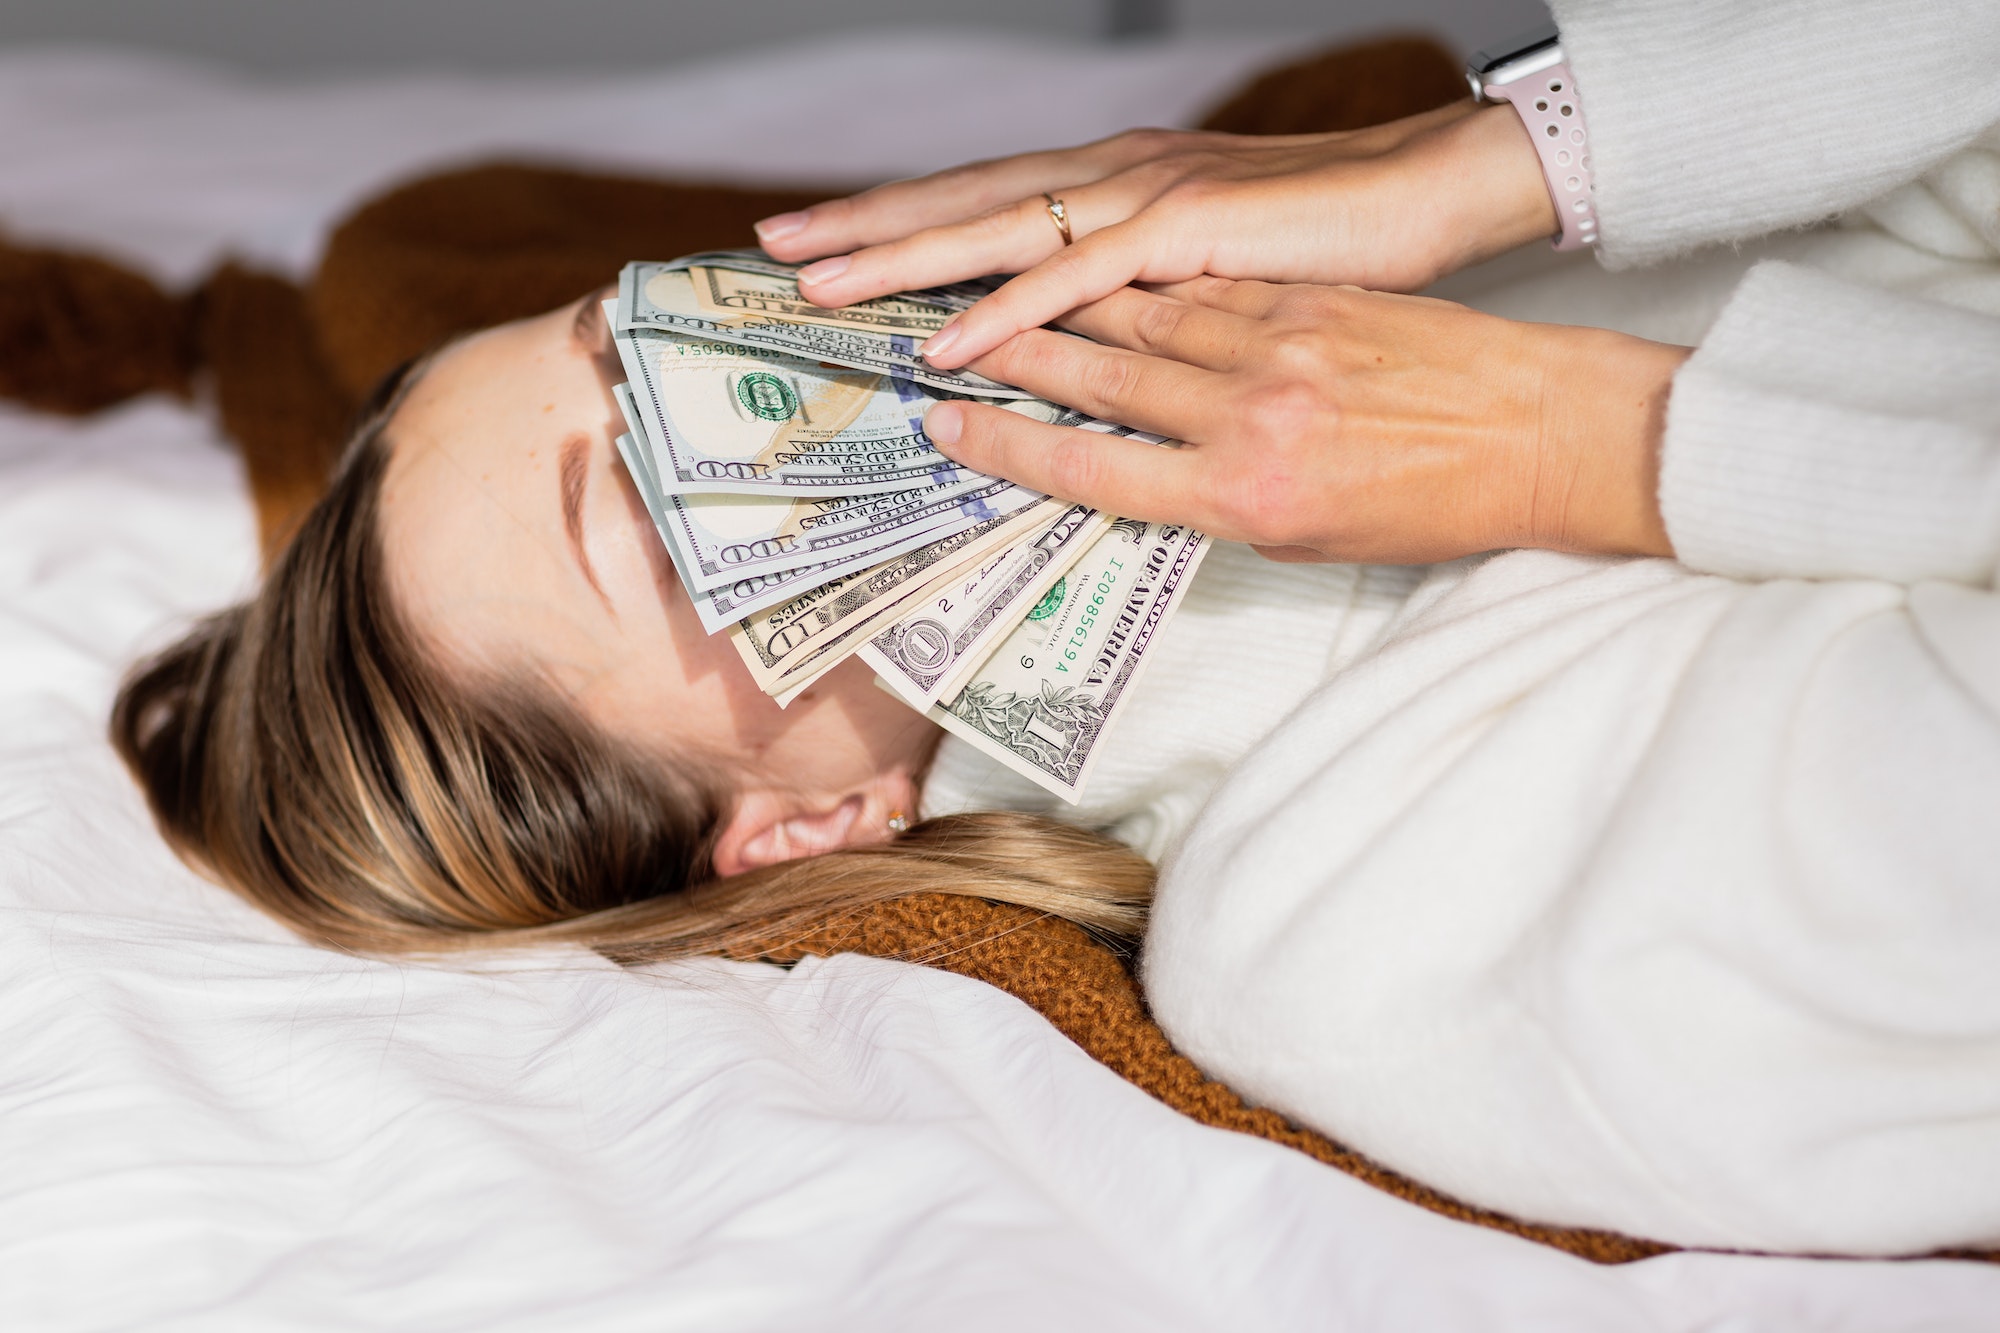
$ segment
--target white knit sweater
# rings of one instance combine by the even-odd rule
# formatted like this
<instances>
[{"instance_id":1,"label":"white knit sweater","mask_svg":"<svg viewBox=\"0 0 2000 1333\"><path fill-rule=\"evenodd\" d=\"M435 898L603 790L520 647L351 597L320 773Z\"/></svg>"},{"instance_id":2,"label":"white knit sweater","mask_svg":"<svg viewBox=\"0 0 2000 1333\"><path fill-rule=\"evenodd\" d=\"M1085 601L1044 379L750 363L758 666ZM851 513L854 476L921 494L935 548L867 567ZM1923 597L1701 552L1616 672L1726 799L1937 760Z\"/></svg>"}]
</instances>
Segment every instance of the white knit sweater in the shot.
<instances>
[{"instance_id":1,"label":"white knit sweater","mask_svg":"<svg viewBox=\"0 0 2000 1333\"><path fill-rule=\"evenodd\" d=\"M1870 4L1817 0L1557 0L1592 136L1606 263L1615 270L1842 214L1843 224L1635 273L1572 268L1490 296L1489 309L1706 336L1673 385L1660 501L1681 561L1618 561L1525 551L1439 569L1367 653L1315 692L1224 781L1165 871L1147 954L1147 992L1164 1026L1187 1053L1246 1092L1431 1185L1513 1214L1723 1247L1876 1254L2000 1242L2000 391L2000 6L1986 0Z\"/></svg>"}]
</instances>

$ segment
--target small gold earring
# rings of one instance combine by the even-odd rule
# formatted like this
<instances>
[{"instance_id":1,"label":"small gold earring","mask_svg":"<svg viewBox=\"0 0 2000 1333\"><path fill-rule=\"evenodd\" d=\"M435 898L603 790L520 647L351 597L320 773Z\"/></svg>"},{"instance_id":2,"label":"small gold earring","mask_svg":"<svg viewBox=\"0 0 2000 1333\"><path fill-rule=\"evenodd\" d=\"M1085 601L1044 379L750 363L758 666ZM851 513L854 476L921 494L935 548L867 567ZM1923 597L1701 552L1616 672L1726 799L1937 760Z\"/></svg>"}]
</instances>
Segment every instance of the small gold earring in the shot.
<instances>
[{"instance_id":1,"label":"small gold earring","mask_svg":"<svg viewBox=\"0 0 2000 1333\"><path fill-rule=\"evenodd\" d=\"M910 822L900 810L891 811L887 820L887 827L894 834L900 834L906 831L910 826Z\"/></svg>"}]
</instances>

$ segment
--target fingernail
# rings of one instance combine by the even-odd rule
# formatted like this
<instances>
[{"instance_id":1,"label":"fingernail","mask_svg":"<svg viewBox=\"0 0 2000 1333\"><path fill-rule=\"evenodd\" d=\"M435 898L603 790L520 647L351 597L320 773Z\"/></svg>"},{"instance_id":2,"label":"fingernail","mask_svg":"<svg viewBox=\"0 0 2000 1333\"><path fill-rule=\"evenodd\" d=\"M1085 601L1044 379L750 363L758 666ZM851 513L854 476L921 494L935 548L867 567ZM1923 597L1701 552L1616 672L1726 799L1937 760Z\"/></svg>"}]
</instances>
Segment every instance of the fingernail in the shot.
<instances>
[{"instance_id":1,"label":"fingernail","mask_svg":"<svg viewBox=\"0 0 2000 1333\"><path fill-rule=\"evenodd\" d=\"M811 220L810 211L797 211L776 215L754 223L754 229L761 240L766 241L783 239L805 229Z\"/></svg>"},{"instance_id":2,"label":"fingernail","mask_svg":"<svg viewBox=\"0 0 2000 1333\"><path fill-rule=\"evenodd\" d=\"M797 278L802 285L811 285L827 281L837 277L846 271L851 265L851 256L844 255L826 258L806 266L798 271Z\"/></svg>"},{"instance_id":3,"label":"fingernail","mask_svg":"<svg viewBox=\"0 0 2000 1333\"><path fill-rule=\"evenodd\" d=\"M924 430L934 445L941 446L955 444L963 433L963 410L956 404L946 402L932 407L924 418Z\"/></svg>"},{"instance_id":4,"label":"fingernail","mask_svg":"<svg viewBox=\"0 0 2000 1333\"><path fill-rule=\"evenodd\" d=\"M919 347L919 354L927 360L934 360L949 349L959 338L961 331L957 315Z\"/></svg>"}]
</instances>

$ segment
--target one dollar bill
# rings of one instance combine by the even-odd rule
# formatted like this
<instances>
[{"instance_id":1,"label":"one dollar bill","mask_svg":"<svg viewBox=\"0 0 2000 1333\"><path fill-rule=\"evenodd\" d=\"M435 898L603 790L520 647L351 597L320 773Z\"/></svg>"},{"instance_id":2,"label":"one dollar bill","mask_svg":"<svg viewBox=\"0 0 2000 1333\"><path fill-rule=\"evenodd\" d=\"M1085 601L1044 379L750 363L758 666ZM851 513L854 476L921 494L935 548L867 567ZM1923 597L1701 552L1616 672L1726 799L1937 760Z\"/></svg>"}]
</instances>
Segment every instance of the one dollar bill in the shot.
<instances>
[{"instance_id":1,"label":"one dollar bill","mask_svg":"<svg viewBox=\"0 0 2000 1333\"><path fill-rule=\"evenodd\" d=\"M1037 508L1020 514L998 517L911 550L863 570L821 584L730 626L728 633L761 690L783 698L846 658L865 635L939 584L959 576L964 567L985 559L992 551L1018 541L1048 521L1046 511Z\"/></svg>"},{"instance_id":2,"label":"one dollar bill","mask_svg":"<svg viewBox=\"0 0 2000 1333\"><path fill-rule=\"evenodd\" d=\"M1055 585L1109 528L1112 519L1087 506L1070 505L1032 539L999 553L874 636L860 651L894 692L919 709L927 709L956 690L1002 640L1053 590Z\"/></svg>"},{"instance_id":3,"label":"one dollar bill","mask_svg":"<svg viewBox=\"0 0 2000 1333\"><path fill-rule=\"evenodd\" d=\"M928 710L929 717L996 760L1072 803L1078 801L1104 738L1143 669L1147 653L1184 594L1207 548L1206 536L1188 527L1118 519L1064 577L1058 591L1043 599L984 662L955 697Z\"/></svg>"}]
</instances>

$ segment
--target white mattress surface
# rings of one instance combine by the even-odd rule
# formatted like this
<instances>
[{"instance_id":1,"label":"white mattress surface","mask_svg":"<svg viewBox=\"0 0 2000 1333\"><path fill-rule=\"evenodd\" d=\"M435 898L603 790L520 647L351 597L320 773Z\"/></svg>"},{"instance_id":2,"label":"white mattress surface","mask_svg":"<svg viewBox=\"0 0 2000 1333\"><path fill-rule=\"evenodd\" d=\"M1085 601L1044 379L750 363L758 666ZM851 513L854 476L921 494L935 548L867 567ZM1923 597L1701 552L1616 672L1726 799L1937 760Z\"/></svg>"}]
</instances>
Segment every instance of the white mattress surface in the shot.
<instances>
[{"instance_id":1,"label":"white mattress surface","mask_svg":"<svg viewBox=\"0 0 2000 1333\"><path fill-rule=\"evenodd\" d=\"M161 846L103 739L103 715L123 663L250 585L254 537L237 470L204 411L154 399L76 423L0 408L0 1326L9 1329L1458 1329L1505 1330L1992 1329L2000 1319L2000 1271L1966 1264L1842 1264L1685 1254L1611 1270L1419 1211L1274 1145L1196 1126L1127 1086L1001 992L927 969L847 956L780 969L708 961L626 972L580 952L453 969L359 960L307 947L181 868ZM332 218L396 176L498 153L744 179L867 179L1189 117L1277 47L1216 41L1107 52L959 36L876 37L602 83L426 79L262 89L196 69L86 51L0 56L0 223L16 236L106 250L183 283L227 252L304 273ZM902 96L879 104L880 69L895 69Z\"/></svg>"}]
</instances>

